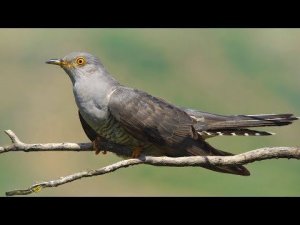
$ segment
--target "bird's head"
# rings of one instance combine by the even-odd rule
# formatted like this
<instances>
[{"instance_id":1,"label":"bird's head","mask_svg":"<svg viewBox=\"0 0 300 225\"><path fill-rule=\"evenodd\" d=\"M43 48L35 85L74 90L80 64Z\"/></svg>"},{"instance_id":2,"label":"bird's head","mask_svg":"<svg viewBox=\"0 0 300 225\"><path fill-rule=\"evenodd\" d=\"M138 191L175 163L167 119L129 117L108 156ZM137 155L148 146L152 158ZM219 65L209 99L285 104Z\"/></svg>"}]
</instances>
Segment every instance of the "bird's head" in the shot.
<instances>
[{"instance_id":1,"label":"bird's head","mask_svg":"<svg viewBox=\"0 0 300 225\"><path fill-rule=\"evenodd\" d=\"M83 77L87 78L98 72L102 73L105 72L103 66L98 58L88 53L84 52L73 52L60 59L51 59L45 62L48 64L58 65L64 69L71 79L73 83L77 80Z\"/></svg>"}]
</instances>

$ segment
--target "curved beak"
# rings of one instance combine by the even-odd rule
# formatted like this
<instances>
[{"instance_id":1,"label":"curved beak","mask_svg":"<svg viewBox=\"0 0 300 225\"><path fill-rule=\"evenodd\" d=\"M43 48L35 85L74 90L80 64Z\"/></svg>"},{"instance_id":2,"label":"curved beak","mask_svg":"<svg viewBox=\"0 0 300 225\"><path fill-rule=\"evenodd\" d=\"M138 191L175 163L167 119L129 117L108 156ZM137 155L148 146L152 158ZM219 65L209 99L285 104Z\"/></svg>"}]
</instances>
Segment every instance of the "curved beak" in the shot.
<instances>
[{"instance_id":1,"label":"curved beak","mask_svg":"<svg viewBox=\"0 0 300 225\"><path fill-rule=\"evenodd\" d=\"M48 64L59 65L60 66L63 64L63 60L61 59L51 59L45 62Z\"/></svg>"}]
</instances>

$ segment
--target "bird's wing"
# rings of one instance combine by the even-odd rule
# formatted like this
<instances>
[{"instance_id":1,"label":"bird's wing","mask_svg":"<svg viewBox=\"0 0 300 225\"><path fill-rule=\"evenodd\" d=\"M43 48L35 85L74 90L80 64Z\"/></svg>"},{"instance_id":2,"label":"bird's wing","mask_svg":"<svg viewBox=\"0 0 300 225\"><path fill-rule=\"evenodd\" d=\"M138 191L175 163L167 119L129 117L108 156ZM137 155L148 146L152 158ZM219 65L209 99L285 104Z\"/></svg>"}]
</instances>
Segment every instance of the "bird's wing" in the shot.
<instances>
[{"instance_id":1,"label":"bird's wing","mask_svg":"<svg viewBox=\"0 0 300 225\"><path fill-rule=\"evenodd\" d=\"M172 147L180 145L186 137L197 139L198 136L193 127L195 121L182 110L175 106L139 90L119 86L111 95L109 101L108 108L111 113L131 135L140 140L145 141L162 146Z\"/></svg>"},{"instance_id":2,"label":"bird's wing","mask_svg":"<svg viewBox=\"0 0 300 225\"><path fill-rule=\"evenodd\" d=\"M79 116L82 127L85 133L90 140L93 141L95 140L97 136L99 136L87 123L81 115L79 110L78 112Z\"/></svg>"},{"instance_id":3,"label":"bird's wing","mask_svg":"<svg viewBox=\"0 0 300 225\"><path fill-rule=\"evenodd\" d=\"M140 140L149 142L156 145L170 149L172 152L168 151L167 155L172 156L209 155L229 155L231 154L215 149L207 143L198 135L193 126L195 122L186 112L175 106L141 91L120 86L111 93L108 105L108 109L112 115L131 135ZM205 168L220 172L237 174L242 175L250 175L249 171L245 167L237 165L239 166L203 166Z\"/></svg>"}]
</instances>

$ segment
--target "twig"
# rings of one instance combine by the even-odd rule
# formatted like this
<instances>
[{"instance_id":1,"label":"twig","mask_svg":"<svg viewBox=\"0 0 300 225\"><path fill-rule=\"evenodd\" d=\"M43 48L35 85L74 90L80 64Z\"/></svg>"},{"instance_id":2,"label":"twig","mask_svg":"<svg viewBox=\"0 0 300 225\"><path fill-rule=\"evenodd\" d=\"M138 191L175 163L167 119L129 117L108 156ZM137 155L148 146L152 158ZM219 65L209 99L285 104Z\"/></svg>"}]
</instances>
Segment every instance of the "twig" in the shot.
<instances>
[{"instance_id":1,"label":"twig","mask_svg":"<svg viewBox=\"0 0 300 225\"><path fill-rule=\"evenodd\" d=\"M33 185L27 189L23 190L17 190L6 192L6 196L21 195L25 195L40 191L41 189L49 187L56 187L85 177L89 177L101 175L112 172L119 169L140 164L145 164L157 166L163 166L184 167L193 166L191 167L210 165L218 166L231 165L242 165L253 162L275 158L289 158L300 159L300 147L267 147L232 156L204 156L182 157L175 158L167 157L155 157L142 155L139 159L127 159L99 169L80 172L47 182L43 182ZM77 143L60 143L38 144L26 144L20 141L16 135L11 131L7 130L6 134L12 139L13 145L6 147L0 147L0 153L12 151L56 151L60 150L65 151L91 151L92 145L87 143L75 144ZM100 147L107 150L118 154L119 153L125 151L130 155L130 151L128 148L108 142L99 143Z\"/></svg>"}]
</instances>

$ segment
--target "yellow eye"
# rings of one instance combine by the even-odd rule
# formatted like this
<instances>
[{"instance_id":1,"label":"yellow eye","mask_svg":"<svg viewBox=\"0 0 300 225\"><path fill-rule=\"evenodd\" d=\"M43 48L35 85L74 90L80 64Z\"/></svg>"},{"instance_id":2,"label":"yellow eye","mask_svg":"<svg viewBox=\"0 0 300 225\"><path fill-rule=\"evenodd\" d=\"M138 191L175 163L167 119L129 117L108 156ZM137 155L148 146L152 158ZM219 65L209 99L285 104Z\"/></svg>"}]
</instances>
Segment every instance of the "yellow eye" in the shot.
<instances>
[{"instance_id":1,"label":"yellow eye","mask_svg":"<svg viewBox=\"0 0 300 225\"><path fill-rule=\"evenodd\" d=\"M76 58L76 64L80 66L82 66L86 64L86 61L84 57L80 57Z\"/></svg>"}]
</instances>

